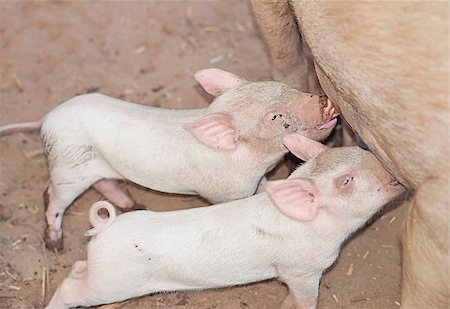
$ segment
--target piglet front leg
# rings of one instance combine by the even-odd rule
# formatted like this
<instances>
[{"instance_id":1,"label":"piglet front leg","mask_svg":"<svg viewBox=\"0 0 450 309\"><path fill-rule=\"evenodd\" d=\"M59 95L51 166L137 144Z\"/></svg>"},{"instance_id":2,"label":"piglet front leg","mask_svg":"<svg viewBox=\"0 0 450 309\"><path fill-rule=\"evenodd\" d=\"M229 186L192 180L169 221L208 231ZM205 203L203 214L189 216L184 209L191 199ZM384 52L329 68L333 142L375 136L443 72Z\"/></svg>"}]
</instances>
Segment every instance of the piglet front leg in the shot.
<instances>
[{"instance_id":1,"label":"piglet front leg","mask_svg":"<svg viewBox=\"0 0 450 309\"><path fill-rule=\"evenodd\" d=\"M309 277L303 275L298 277L292 277L288 279L282 279L288 286L290 293L283 302L281 308L284 309L316 309L317 307L318 291L321 274L317 275L313 275Z\"/></svg>"}]
</instances>

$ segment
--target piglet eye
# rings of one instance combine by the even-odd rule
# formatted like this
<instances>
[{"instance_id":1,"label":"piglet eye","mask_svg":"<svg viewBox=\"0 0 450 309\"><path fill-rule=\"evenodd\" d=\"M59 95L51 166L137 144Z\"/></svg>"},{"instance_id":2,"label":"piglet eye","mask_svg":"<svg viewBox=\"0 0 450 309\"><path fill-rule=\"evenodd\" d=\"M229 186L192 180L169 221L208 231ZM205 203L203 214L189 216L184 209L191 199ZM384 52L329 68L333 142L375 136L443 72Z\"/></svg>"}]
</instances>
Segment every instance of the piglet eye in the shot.
<instances>
[{"instance_id":1,"label":"piglet eye","mask_svg":"<svg viewBox=\"0 0 450 309\"><path fill-rule=\"evenodd\" d=\"M282 114L277 114L273 115L274 116L270 119L273 121L278 117L282 117Z\"/></svg>"},{"instance_id":2,"label":"piglet eye","mask_svg":"<svg viewBox=\"0 0 450 309\"><path fill-rule=\"evenodd\" d=\"M337 178L335 183L337 188L340 189L347 187L351 184L354 178L354 176L346 175L344 175Z\"/></svg>"},{"instance_id":3,"label":"piglet eye","mask_svg":"<svg viewBox=\"0 0 450 309\"><path fill-rule=\"evenodd\" d=\"M341 186L344 187L348 185L353 179L353 177L346 177L343 181Z\"/></svg>"}]
</instances>

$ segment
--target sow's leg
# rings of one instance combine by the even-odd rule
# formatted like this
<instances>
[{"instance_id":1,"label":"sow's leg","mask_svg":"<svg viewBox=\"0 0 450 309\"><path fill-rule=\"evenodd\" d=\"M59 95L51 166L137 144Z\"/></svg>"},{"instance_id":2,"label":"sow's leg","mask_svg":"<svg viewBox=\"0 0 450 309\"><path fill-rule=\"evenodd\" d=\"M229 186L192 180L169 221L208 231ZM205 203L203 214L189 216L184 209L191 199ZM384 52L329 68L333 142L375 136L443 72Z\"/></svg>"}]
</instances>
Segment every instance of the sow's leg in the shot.
<instances>
[{"instance_id":1,"label":"sow's leg","mask_svg":"<svg viewBox=\"0 0 450 309\"><path fill-rule=\"evenodd\" d=\"M429 179L420 186L410 206L403 237L404 247L403 253L402 288L401 302L402 308L414 309L425 308L449 308L449 237L449 195L449 178L445 177L438 179Z\"/></svg>"},{"instance_id":2,"label":"sow's leg","mask_svg":"<svg viewBox=\"0 0 450 309\"><path fill-rule=\"evenodd\" d=\"M252 0L253 11L256 19L269 50L272 68L272 75L274 79L288 84L303 91L318 94L322 93L317 77L315 73L313 61L307 48L302 41L295 16L287 0L271 1Z\"/></svg>"}]
</instances>

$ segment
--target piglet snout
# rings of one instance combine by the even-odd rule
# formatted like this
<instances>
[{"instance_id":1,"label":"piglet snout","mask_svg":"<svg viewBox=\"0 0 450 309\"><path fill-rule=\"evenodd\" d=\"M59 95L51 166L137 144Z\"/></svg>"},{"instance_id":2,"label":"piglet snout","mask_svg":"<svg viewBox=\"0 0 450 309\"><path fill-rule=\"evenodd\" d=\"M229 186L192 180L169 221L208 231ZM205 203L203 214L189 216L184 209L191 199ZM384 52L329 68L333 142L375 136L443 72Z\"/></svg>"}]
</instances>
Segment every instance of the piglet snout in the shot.
<instances>
[{"instance_id":1,"label":"piglet snout","mask_svg":"<svg viewBox=\"0 0 450 309\"><path fill-rule=\"evenodd\" d=\"M392 178L390 179L388 184L391 186L397 186L401 184L394 178Z\"/></svg>"},{"instance_id":2,"label":"piglet snout","mask_svg":"<svg viewBox=\"0 0 450 309\"><path fill-rule=\"evenodd\" d=\"M322 94L319 98L319 102L322 112L322 119L324 120L322 124L318 125L316 128L319 130L326 129L332 127L336 124L337 120L336 118L339 114L336 110L336 108L334 104L327 96L323 95Z\"/></svg>"},{"instance_id":3,"label":"piglet snout","mask_svg":"<svg viewBox=\"0 0 450 309\"><path fill-rule=\"evenodd\" d=\"M329 119L337 117L339 114L335 105L326 95L321 95L319 98L319 103L321 107L322 111L322 115L323 119Z\"/></svg>"}]
</instances>

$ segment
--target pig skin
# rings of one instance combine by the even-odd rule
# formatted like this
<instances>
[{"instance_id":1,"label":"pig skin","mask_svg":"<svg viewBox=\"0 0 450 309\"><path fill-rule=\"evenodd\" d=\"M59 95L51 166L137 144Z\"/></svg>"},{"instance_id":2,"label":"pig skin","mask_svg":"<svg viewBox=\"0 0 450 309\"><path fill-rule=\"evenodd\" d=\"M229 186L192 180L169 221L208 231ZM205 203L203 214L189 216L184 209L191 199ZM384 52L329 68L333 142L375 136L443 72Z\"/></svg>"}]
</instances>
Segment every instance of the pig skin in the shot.
<instances>
[{"instance_id":1,"label":"pig skin","mask_svg":"<svg viewBox=\"0 0 450 309\"><path fill-rule=\"evenodd\" d=\"M314 69L305 65L305 46L309 47L319 82L324 91L339 107L345 119L392 174L407 187L412 194L403 240L401 308L449 308L448 222L449 196L449 104L448 100L449 76L448 67L449 7L448 2L377 1L372 2L314 1L275 1L253 0L253 9L257 20L270 51L274 78L304 90L312 86L307 82Z\"/></svg>"},{"instance_id":2,"label":"pig skin","mask_svg":"<svg viewBox=\"0 0 450 309\"><path fill-rule=\"evenodd\" d=\"M404 187L391 181L392 177L386 172L373 154L357 147L342 147L322 150L318 156L297 169L288 179L268 182L267 191L248 198L213 206L166 212L137 211L120 215L114 221L115 211L107 201L96 202L90 212L90 220L94 228L86 233L95 237L89 243L87 261L76 261L69 275L60 285L46 308L51 309L62 309L78 306L89 306L120 301L134 297L164 291L195 290L238 285L278 277L289 286L291 298L299 309L316 309L319 283L323 271L331 265L338 256L342 242L385 204L404 191ZM97 210L109 206L110 219L103 221L98 218ZM287 309L290 305L287 300L283 305Z\"/></svg>"},{"instance_id":3,"label":"pig skin","mask_svg":"<svg viewBox=\"0 0 450 309\"><path fill-rule=\"evenodd\" d=\"M333 103L324 96L302 93L280 82L249 82L231 73L216 69L205 69L194 75L206 91L218 97L207 108L188 110L171 110L135 104L96 93L82 95L68 100L49 112L42 120L41 134L49 165L51 182L46 194L48 202L46 213L47 228L44 235L47 248L62 250L62 219L65 210L76 197L92 186L118 207L128 210L134 206L134 201L116 184L115 179L127 179L145 187L168 193L198 194L215 203L228 201L253 195L259 183L267 171L274 167L287 151L282 142L283 135L296 132L317 140L325 138L331 131L336 121Z\"/></svg>"}]
</instances>

